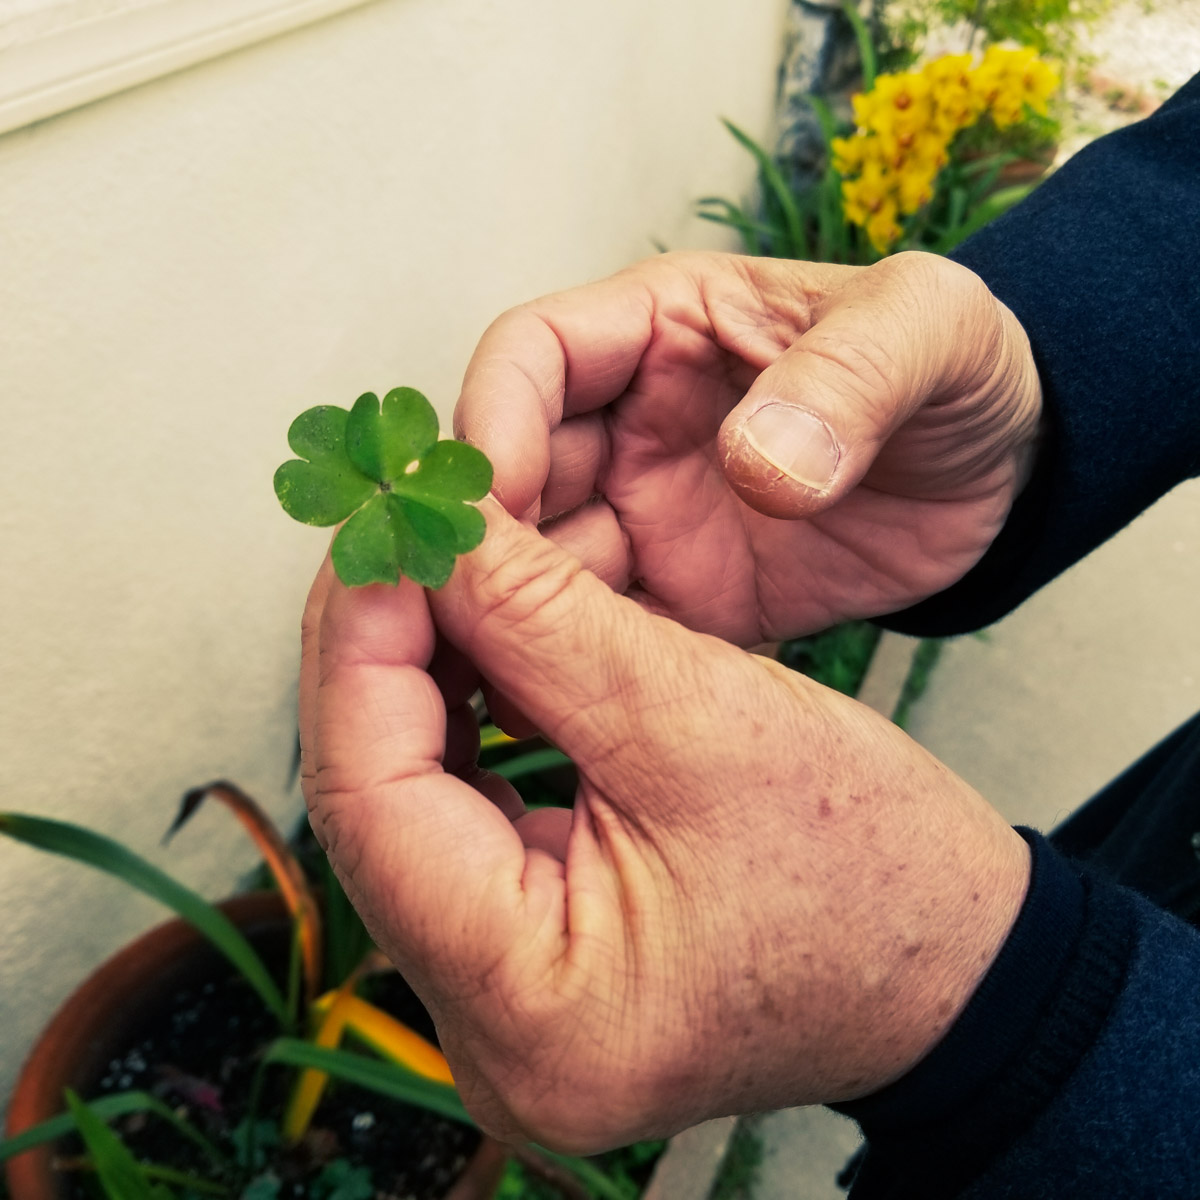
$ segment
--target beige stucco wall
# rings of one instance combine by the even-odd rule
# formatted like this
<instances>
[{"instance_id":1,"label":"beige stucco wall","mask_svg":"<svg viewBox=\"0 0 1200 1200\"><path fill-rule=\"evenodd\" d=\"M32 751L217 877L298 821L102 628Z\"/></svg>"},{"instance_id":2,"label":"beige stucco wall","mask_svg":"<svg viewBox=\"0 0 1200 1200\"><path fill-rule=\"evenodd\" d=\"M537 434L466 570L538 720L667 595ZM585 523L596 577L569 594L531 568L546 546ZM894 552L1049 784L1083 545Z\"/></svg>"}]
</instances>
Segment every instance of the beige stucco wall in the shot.
<instances>
[{"instance_id":1,"label":"beige stucco wall","mask_svg":"<svg viewBox=\"0 0 1200 1200\"><path fill-rule=\"evenodd\" d=\"M761 133L769 127L785 0L736 5L710 0L616 0L593 6L551 0L384 0L0 138L0 533L4 576L0 647L0 806L82 821L116 834L215 897L254 861L219 811L204 812L168 851L156 845L183 788L219 775L236 779L286 822L301 808L285 785L292 750L297 617L325 535L290 523L277 509L270 485L289 419L302 408L404 383L423 388L447 414L472 344L493 315L523 298L605 273L653 251L652 238L673 246L723 244L716 230L689 217L695 196L745 189L748 163L717 123L722 113ZM87 870L0 843L0 1098L37 1029L80 973L161 911Z\"/></svg>"}]
</instances>

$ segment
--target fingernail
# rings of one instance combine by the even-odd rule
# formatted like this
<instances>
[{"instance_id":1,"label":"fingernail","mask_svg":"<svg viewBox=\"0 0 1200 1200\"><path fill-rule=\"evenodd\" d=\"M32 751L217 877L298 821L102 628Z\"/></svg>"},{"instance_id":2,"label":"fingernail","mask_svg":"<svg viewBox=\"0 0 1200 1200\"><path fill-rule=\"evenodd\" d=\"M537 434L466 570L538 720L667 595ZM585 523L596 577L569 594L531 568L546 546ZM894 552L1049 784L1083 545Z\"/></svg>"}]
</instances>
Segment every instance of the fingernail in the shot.
<instances>
[{"instance_id":1,"label":"fingernail","mask_svg":"<svg viewBox=\"0 0 1200 1200\"><path fill-rule=\"evenodd\" d=\"M759 409L748 418L743 427L746 440L757 453L793 480L822 492L829 486L840 457L840 450L829 427L812 412L784 402L772 402Z\"/></svg>"}]
</instances>

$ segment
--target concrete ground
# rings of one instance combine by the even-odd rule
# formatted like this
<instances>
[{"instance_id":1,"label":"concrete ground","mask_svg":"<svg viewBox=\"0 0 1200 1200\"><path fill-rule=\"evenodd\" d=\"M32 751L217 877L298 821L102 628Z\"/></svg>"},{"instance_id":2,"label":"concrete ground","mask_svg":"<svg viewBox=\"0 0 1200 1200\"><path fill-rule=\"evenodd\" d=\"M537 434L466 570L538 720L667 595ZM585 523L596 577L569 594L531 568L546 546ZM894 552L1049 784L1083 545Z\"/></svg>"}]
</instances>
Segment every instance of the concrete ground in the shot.
<instances>
[{"instance_id":1,"label":"concrete ground","mask_svg":"<svg viewBox=\"0 0 1200 1200\"><path fill-rule=\"evenodd\" d=\"M1012 821L1047 830L1200 706L1200 623L1195 619L1200 598L1200 481L1191 481L1176 490L1110 542L992 628L984 638L961 638L947 644L926 697L917 705L908 728L914 737L971 783Z\"/></svg>"}]
</instances>

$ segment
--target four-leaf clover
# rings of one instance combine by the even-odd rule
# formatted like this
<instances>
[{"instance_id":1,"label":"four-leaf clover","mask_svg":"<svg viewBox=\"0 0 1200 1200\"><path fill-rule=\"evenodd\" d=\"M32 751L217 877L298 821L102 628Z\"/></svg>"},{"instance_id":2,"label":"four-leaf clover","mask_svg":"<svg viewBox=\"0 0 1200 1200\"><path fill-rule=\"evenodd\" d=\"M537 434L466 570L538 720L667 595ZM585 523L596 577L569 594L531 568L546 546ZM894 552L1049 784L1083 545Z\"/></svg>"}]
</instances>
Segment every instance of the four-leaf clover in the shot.
<instances>
[{"instance_id":1,"label":"four-leaf clover","mask_svg":"<svg viewBox=\"0 0 1200 1200\"><path fill-rule=\"evenodd\" d=\"M402 574L427 587L440 588L451 574L457 555L473 549L482 540L486 522L472 502L484 497L492 483L492 467L484 453L462 442L438 439L438 417L426 397L412 388L395 388L380 402L373 392L360 396L350 411L331 405L314 407L299 415L288 430L288 444L299 457L284 463L274 475L275 491L284 510L297 521L321 527L346 522L333 541L332 560L338 577L348 586L397 582Z\"/></svg>"}]
</instances>

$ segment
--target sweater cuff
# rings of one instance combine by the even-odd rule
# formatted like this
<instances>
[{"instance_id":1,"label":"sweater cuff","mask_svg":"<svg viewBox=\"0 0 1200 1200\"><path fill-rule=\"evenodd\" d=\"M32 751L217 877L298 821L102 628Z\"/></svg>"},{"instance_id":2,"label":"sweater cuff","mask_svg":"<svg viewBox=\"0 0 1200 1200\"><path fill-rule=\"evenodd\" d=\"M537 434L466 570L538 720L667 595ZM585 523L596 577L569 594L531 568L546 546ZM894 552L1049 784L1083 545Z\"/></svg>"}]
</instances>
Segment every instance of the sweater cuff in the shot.
<instances>
[{"instance_id":1,"label":"sweater cuff","mask_svg":"<svg viewBox=\"0 0 1200 1200\"><path fill-rule=\"evenodd\" d=\"M1034 831L1019 829L1031 849L1032 871L1028 894L1008 940L961 1016L934 1049L904 1077L871 1096L832 1107L858 1121L869 1144L854 1181L853 1197L920 1197L925 1200L954 1195L984 1170L992 1157L1019 1137L1062 1087L1099 1033L1122 986L1133 935L1123 907L1098 900L1087 878Z\"/></svg>"}]
</instances>

